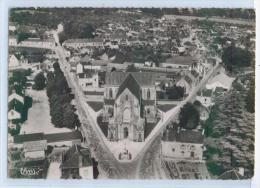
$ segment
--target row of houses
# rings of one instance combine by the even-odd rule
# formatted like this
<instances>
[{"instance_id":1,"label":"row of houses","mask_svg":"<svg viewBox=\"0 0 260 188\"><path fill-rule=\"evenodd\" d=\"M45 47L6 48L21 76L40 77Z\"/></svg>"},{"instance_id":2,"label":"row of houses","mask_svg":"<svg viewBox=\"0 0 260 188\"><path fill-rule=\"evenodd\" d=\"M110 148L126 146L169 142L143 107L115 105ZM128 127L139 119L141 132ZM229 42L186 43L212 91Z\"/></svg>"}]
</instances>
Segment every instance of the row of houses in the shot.
<instances>
[{"instance_id":1,"label":"row of houses","mask_svg":"<svg viewBox=\"0 0 260 188\"><path fill-rule=\"evenodd\" d=\"M11 139L9 139L9 145L12 145L13 149L22 150L24 158L24 167L30 167L26 163L33 163L35 160L39 165L39 161L49 161L48 171L51 172L47 174L47 178L55 179L59 179L61 178L66 179L70 178L85 179L94 179L94 169L92 161L92 157L89 148L81 147L82 136L79 131L72 131L74 132L55 133L51 134L37 133L20 135L16 135ZM49 151L49 147L53 148L51 152ZM34 166L30 168L36 168Z\"/></svg>"},{"instance_id":2,"label":"row of houses","mask_svg":"<svg viewBox=\"0 0 260 188\"><path fill-rule=\"evenodd\" d=\"M46 48L54 48L56 45L54 38L43 39L37 38L29 38L20 42L18 40L16 36L10 35L9 38L9 46L25 46L29 47Z\"/></svg>"}]
</instances>

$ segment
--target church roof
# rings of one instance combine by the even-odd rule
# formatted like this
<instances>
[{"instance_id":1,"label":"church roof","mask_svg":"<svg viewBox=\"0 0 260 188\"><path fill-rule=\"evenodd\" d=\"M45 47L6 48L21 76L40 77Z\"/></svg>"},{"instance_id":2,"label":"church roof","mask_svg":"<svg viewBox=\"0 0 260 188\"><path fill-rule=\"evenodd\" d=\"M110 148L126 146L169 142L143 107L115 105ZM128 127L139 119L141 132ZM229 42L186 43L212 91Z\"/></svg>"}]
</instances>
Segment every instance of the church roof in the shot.
<instances>
[{"instance_id":1,"label":"church roof","mask_svg":"<svg viewBox=\"0 0 260 188\"><path fill-rule=\"evenodd\" d=\"M128 89L132 92L131 93L135 95L137 99L140 99L141 95L141 89L139 84L132 74L128 74L124 81L123 82L120 86L117 93L117 98L126 88Z\"/></svg>"},{"instance_id":2,"label":"church roof","mask_svg":"<svg viewBox=\"0 0 260 188\"><path fill-rule=\"evenodd\" d=\"M109 72L111 73L106 73L106 85L113 85L117 86L121 85L121 84L130 73L133 76L140 86L150 86L155 84L156 75L154 73L150 72Z\"/></svg>"}]
</instances>

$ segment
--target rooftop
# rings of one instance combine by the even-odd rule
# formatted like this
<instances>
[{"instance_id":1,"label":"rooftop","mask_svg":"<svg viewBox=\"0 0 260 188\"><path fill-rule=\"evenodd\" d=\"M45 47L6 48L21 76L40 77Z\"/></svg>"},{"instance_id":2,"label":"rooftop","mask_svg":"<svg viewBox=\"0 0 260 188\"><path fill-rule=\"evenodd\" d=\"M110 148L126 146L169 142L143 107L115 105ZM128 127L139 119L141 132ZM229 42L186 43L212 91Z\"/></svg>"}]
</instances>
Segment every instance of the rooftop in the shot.
<instances>
[{"instance_id":1,"label":"rooftop","mask_svg":"<svg viewBox=\"0 0 260 188\"><path fill-rule=\"evenodd\" d=\"M168 128L165 132L164 130L163 136L163 140L166 141L185 143L187 143L202 144L203 142L204 136L201 131L185 130L180 130L178 134L177 128L176 126L173 128Z\"/></svg>"},{"instance_id":2,"label":"rooftop","mask_svg":"<svg viewBox=\"0 0 260 188\"><path fill-rule=\"evenodd\" d=\"M156 76L154 73L150 72L109 72L111 73L106 73L106 84L109 85L114 85L118 86L122 84L122 83L126 78L130 73L133 76L140 86L146 86L153 85L155 84Z\"/></svg>"},{"instance_id":3,"label":"rooftop","mask_svg":"<svg viewBox=\"0 0 260 188\"><path fill-rule=\"evenodd\" d=\"M166 59L165 63L175 64L182 65L192 65L192 64L197 62L197 60L191 56L173 56L173 57Z\"/></svg>"},{"instance_id":4,"label":"rooftop","mask_svg":"<svg viewBox=\"0 0 260 188\"><path fill-rule=\"evenodd\" d=\"M19 144L21 144L25 142L34 142L42 140L47 140L48 143L55 142L71 140L82 139L82 136L80 132L79 131L75 131L73 132L69 132L59 133L49 134L37 133L30 134L16 135L14 137L14 143Z\"/></svg>"}]
</instances>

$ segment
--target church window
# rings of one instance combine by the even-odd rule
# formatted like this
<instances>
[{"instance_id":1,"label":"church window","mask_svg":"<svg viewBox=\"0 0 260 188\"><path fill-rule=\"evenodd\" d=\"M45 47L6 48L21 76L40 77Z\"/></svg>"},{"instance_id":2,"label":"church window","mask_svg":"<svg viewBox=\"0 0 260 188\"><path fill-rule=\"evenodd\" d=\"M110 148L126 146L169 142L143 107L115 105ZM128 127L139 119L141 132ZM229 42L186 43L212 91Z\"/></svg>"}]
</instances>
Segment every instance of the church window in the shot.
<instances>
[{"instance_id":1,"label":"church window","mask_svg":"<svg viewBox=\"0 0 260 188\"><path fill-rule=\"evenodd\" d=\"M129 108L126 108L123 113L123 122L129 123L131 118L131 114Z\"/></svg>"},{"instance_id":2,"label":"church window","mask_svg":"<svg viewBox=\"0 0 260 188\"><path fill-rule=\"evenodd\" d=\"M147 114L151 113L150 112L150 109L148 107L147 109Z\"/></svg>"},{"instance_id":3,"label":"church window","mask_svg":"<svg viewBox=\"0 0 260 188\"><path fill-rule=\"evenodd\" d=\"M150 97L150 89L148 89L147 92L147 98L149 101Z\"/></svg>"},{"instance_id":4,"label":"church window","mask_svg":"<svg viewBox=\"0 0 260 188\"><path fill-rule=\"evenodd\" d=\"M109 94L109 98L112 99L113 97L113 93L111 88L110 87Z\"/></svg>"},{"instance_id":5,"label":"church window","mask_svg":"<svg viewBox=\"0 0 260 188\"><path fill-rule=\"evenodd\" d=\"M128 95L125 95L125 99L127 102L128 99Z\"/></svg>"}]
</instances>

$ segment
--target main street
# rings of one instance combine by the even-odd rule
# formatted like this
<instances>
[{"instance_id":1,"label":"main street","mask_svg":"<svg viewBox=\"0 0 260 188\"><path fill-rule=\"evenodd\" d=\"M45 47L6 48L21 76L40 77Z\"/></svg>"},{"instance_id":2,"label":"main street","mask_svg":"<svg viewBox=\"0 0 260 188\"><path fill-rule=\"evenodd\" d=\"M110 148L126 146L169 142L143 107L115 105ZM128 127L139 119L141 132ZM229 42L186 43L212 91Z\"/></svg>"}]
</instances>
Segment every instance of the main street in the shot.
<instances>
[{"instance_id":1,"label":"main street","mask_svg":"<svg viewBox=\"0 0 260 188\"><path fill-rule=\"evenodd\" d=\"M178 117L181 108L188 102L192 101L195 97L197 92L204 87L207 82L211 77L215 73L219 66L219 60L213 69L209 71L199 84L195 87L186 99L173 109L164 114L164 120L163 124L152 132L151 136L147 138L147 142L143 149L138 154L134 160L130 162L120 163L114 156L109 149L104 141L104 136L101 132L96 125L95 120L91 116L89 111L89 107L86 101L84 94L78 84L74 75L70 71L70 65L66 59L66 51L61 45L51 48L50 49L56 52L59 59L59 63L62 70L72 91L75 96L75 106L81 122L82 123L81 130L86 141L85 144L91 148L93 155L99 163L98 169L104 176L112 179L116 179L120 178L125 179L129 179L140 178L141 164L144 164L144 156L148 153L155 149L151 147L155 140L159 138L161 133L166 125L168 125L171 121L175 121Z\"/></svg>"},{"instance_id":2,"label":"main street","mask_svg":"<svg viewBox=\"0 0 260 188\"><path fill-rule=\"evenodd\" d=\"M109 174L109 178L139 178L138 174L140 170L141 165L144 161L143 160L144 156L149 150L154 140L159 137L164 127L170 123L171 121L175 121L178 117L179 112L182 107L187 103L191 101L195 98L198 91L204 87L207 82L216 71L219 66L219 62L214 66L202 80L192 91L186 99L173 109L166 113L164 119L165 119L163 125L153 135L142 150L132 162L126 163L121 163L117 161L107 146L104 142L102 133L98 130L94 122L93 118L89 117L90 113L88 111L88 107L84 95L82 91L69 71L69 64L65 58L64 49L61 47L57 47L55 50L60 60L60 64L63 71L74 94L75 94L76 106L79 112L83 112L79 115L84 117L83 122L87 122L86 124L84 123L83 130L87 127L84 125L90 125L93 129L93 130L99 141L100 145L104 152L104 157L110 166L111 172L118 177L111 177L111 174ZM88 132L84 131L86 137L88 137ZM102 161L97 158L100 162Z\"/></svg>"},{"instance_id":3,"label":"main street","mask_svg":"<svg viewBox=\"0 0 260 188\"><path fill-rule=\"evenodd\" d=\"M104 142L104 137L100 132L95 124L93 119L90 115L84 94L71 73L69 68L70 66L65 57L64 50L60 45L54 49L59 58L59 63L62 70L64 74L71 89L75 96L75 102L77 111L79 115L79 118L82 123L82 131L86 139L88 144L92 150L92 152L99 163L99 170L107 175L107 177L112 179L116 178L133 179L132 175L134 174L137 164L137 162L132 163L128 163L122 164L116 160L114 156L110 150Z\"/></svg>"},{"instance_id":4,"label":"main street","mask_svg":"<svg viewBox=\"0 0 260 188\"><path fill-rule=\"evenodd\" d=\"M164 115L166 120L163 125L160 128L153 136L145 146L141 152L140 152L136 158L139 160L138 165L136 173L136 178L138 178L140 177L140 173L141 165L145 164L144 157L147 152L151 153L155 153L152 151L156 150L160 150L157 148L151 147L156 139L161 136L161 134L166 125L170 124L172 122L177 120L178 119L178 115L182 107L189 102L192 102L196 96L197 92L203 88L211 77L216 73L219 67L219 59L216 64L201 81L192 91L189 95L188 97L172 110L171 110L167 113Z\"/></svg>"}]
</instances>

